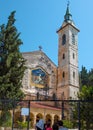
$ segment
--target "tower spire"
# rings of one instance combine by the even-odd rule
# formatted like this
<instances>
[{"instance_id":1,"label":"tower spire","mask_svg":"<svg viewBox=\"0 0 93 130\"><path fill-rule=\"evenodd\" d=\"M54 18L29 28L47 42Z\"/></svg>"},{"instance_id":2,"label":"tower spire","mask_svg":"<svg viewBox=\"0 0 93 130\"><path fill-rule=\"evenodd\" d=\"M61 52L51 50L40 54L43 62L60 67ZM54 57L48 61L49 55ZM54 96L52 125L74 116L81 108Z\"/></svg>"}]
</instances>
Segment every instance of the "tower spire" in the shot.
<instances>
[{"instance_id":1,"label":"tower spire","mask_svg":"<svg viewBox=\"0 0 93 130\"><path fill-rule=\"evenodd\" d=\"M69 7L70 3L69 0L68 1L65 15L64 16L64 20L61 27L56 31L59 32L64 26L68 25L68 23L73 26L79 31L76 27L74 22L72 18L72 13L71 15Z\"/></svg>"},{"instance_id":2,"label":"tower spire","mask_svg":"<svg viewBox=\"0 0 93 130\"><path fill-rule=\"evenodd\" d=\"M69 7L70 2L68 0L67 6L66 13L64 17L64 21L67 22L71 21L70 22L72 21L72 16L70 12Z\"/></svg>"}]
</instances>

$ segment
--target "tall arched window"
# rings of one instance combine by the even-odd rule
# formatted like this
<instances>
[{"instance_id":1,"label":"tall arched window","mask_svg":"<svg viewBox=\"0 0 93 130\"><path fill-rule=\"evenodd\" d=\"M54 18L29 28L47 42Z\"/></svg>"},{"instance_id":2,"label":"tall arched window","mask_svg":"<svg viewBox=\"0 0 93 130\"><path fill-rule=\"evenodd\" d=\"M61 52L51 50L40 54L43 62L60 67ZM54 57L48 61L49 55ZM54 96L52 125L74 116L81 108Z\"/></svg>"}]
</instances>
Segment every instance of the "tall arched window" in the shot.
<instances>
[{"instance_id":1,"label":"tall arched window","mask_svg":"<svg viewBox=\"0 0 93 130\"><path fill-rule=\"evenodd\" d=\"M65 59L65 54L63 52L63 59Z\"/></svg>"},{"instance_id":2,"label":"tall arched window","mask_svg":"<svg viewBox=\"0 0 93 130\"><path fill-rule=\"evenodd\" d=\"M66 44L66 36L67 35L63 34L62 39L62 45Z\"/></svg>"},{"instance_id":3,"label":"tall arched window","mask_svg":"<svg viewBox=\"0 0 93 130\"><path fill-rule=\"evenodd\" d=\"M75 80L75 72L73 70L73 77Z\"/></svg>"},{"instance_id":4,"label":"tall arched window","mask_svg":"<svg viewBox=\"0 0 93 130\"><path fill-rule=\"evenodd\" d=\"M75 54L73 52L73 59L75 59Z\"/></svg>"},{"instance_id":5,"label":"tall arched window","mask_svg":"<svg viewBox=\"0 0 93 130\"><path fill-rule=\"evenodd\" d=\"M75 44L75 36L72 32L72 44L76 45Z\"/></svg>"},{"instance_id":6,"label":"tall arched window","mask_svg":"<svg viewBox=\"0 0 93 130\"><path fill-rule=\"evenodd\" d=\"M62 77L65 78L65 72L63 72Z\"/></svg>"}]
</instances>

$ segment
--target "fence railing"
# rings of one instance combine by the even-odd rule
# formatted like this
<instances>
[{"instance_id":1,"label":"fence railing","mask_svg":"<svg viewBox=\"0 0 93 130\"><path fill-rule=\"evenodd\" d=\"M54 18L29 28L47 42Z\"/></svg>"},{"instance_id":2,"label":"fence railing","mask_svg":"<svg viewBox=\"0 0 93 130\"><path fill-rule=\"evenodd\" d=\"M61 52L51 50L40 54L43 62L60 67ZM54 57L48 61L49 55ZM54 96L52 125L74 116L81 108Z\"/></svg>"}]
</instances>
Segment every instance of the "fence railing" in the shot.
<instances>
[{"instance_id":1,"label":"fence railing","mask_svg":"<svg viewBox=\"0 0 93 130\"><path fill-rule=\"evenodd\" d=\"M45 122L50 119L51 121L51 126L52 126L54 122L59 120L63 120L65 126L70 129L87 130L93 130L93 100L0 100L0 127L3 127L7 129L5 130L26 129L28 130L33 129L35 128L36 120L37 118L41 119L40 118L44 119Z\"/></svg>"}]
</instances>

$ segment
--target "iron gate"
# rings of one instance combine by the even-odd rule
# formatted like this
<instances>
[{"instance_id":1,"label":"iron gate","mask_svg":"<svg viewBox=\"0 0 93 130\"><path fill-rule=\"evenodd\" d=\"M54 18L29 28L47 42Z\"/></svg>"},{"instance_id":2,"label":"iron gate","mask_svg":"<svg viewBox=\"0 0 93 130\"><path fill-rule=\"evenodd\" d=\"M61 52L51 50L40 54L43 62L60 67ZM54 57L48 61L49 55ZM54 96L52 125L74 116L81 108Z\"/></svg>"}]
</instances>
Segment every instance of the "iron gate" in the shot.
<instances>
[{"instance_id":1,"label":"iron gate","mask_svg":"<svg viewBox=\"0 0 93 130\"><path fill-rule=\"evenodd\" d=\"M49 117L46 116L50 114L50 117L52 117L51 114L56 115L56 118L62 119L64 121L64 125L70 129L85 130L93 130L93 100L0 100L0 127L6 127L6 130L18 130L22 129L27 130L34 129L35 125L36 116L40 116L40 112L41 113L41 117L38 118L44 118L45 120ZM54 119L51 118L53 124ZM36 115L34 115L34 112L38 114Z\"/></svg>"}]
</instances>

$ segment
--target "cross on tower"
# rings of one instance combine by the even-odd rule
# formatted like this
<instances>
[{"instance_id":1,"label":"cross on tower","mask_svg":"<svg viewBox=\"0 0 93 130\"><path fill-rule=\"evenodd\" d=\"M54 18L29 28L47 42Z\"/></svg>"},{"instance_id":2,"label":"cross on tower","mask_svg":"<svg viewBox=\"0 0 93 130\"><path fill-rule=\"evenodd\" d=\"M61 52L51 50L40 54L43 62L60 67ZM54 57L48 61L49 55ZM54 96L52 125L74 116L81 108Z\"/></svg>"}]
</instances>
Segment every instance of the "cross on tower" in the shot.
<instances>
[{"instance_id":1,"label":"cross on tower","mask_svg":"<svg viewBox=\"0 0 93 130\"><path fill-rule=\"evenodd\" d=\"M42 51L42 46L39 46L39 51Z\"/></svg>"},{"instance_id":2,"label":"cross on tower","mask_svg":"<svg viewBox=\"0 0 93 130\"><path fill-rule=\"evenodd\" d=\"M70 1L68 0L67 6L69 7Z\"/></svg>"}]
</instances>

